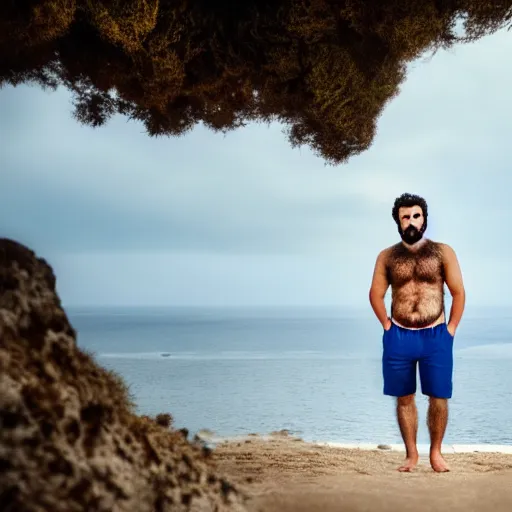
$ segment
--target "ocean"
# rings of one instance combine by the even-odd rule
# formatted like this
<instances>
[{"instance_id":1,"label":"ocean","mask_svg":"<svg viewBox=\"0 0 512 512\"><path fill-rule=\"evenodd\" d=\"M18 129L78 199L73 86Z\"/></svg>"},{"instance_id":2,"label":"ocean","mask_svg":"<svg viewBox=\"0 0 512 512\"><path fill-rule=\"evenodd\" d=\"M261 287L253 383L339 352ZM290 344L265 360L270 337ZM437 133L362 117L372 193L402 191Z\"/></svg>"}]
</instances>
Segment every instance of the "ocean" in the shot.
<instances>
[{"instance_id":1,"label":"ocean","mask_svg":"<svg viewBox=\"0 0 512 512\"><path fill-rule=\"evenodd\" d=\"M140 414L172 413L176 428L187 428L192 435L202 429L207 429L222 437L262 433L285 429L307 441L354 443L358 442L399 443L401 439L396 422L394 400L382 394L381 354L382 350L382 330L371 311L323 309L237 309L135 308L69 309L67 313L78 334L78 345L92 352L100 364L118 372L128 384ZM454 396L450 401L450 417L445 439L446 444L512 444L512 317L505 312L464 315L455 338ZM418 379L419 443L429 443L425 417L428 401L421 393Z\"/></svg>"}]
</instances>

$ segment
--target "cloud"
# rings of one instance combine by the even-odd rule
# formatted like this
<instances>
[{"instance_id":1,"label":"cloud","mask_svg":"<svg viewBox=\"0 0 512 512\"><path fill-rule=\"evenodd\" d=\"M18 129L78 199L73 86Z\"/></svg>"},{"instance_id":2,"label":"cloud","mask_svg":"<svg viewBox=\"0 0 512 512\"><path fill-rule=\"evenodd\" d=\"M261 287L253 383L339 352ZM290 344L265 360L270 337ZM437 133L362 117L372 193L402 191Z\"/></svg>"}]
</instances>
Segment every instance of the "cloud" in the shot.
<instances>
[{"instance_id":1,"label":"cloud","mask_svg":"<svg viewBox=\"0 0 512 512\"><path fill-rule=\"evenodd\" d=\"M305 284L300 293L293 283L305 274L316 276L330 302L337 295L336 287L343 286L343 298L362 298L377 252L398 240L391 214L392 202L404 191L421 194L427 199L430 211L428 236L451 244L470 273L468 277L477 295L487 302L495 299L499 289L485 290L487 280L499 280L508 267L502 259L512 248L503 231L512 221L509 193L512 183L508 151L512 119L512 105L507 101L512 84L512 72L504 63L512 48L511 34L503 31L477 42L412 64L400 95L388 104L379 121L377 136L371 149L342 166L328 167L307 148L291 149L280 126L252 125L223 136L198 127L182 139L148 138L141 125L117 117L99 130L79 125L71 116L70 96L64 89L52 94L32 87L4 88L0 93L0 161L2 168L0 195L0 227L4 235L16 238L63 262L70 257L75 269L85 269L87 257L97 262L84 274L102 276L118 254L124 256L113 289L143 260L149 262L159 254L167 261L182 261L176 268L192 282L195 274L220 286L229 270L239 265L236 280L229 285L233 302L246 291L251 294L267 275L278 276L288 264L300 269L283 280L281 299L306 300L310 294L320 301L322 293ZM141 278L140 284L158 282L156 269L152 278ZM242 273L253 273L255 282L249 286ZM338 270L332 286L324 283ZM473 276L480 271L486 278Z\"/></svg>"},{"instance_id":2,"label":"cloud","mask_svg":"<svg viewBox=\"0 0 512 512\"><path fill-rule=\"evenodd\" d=\"M200 129L183 139L150 139L136 132L141 128L118 117L110 126L97 130L77 125L69 116L69 99L64 90L53 95L27 88L12 91L2 100L12 105L17 102L29 128L25 132L22 124L14 124L4 145L6 186L0 212L5 220L9 211L18 209L19 213L9 221L10 230L41 243L42 231L34 228L34 220L44 227L44 238L59 250L216 250L265 252L299 250L321 243L320 237L329 238L332 228L337 231L350 229L350 215L361 207L360 193L345 192L345 184L316 158L309 155L305 160L284 145L279 127L252 126L223 138ZM31 123L25 110L30 109ZM219 138L217 147L211 142ZM24 96L30 97L25 105Z\"/></svg>"}]
</instances>

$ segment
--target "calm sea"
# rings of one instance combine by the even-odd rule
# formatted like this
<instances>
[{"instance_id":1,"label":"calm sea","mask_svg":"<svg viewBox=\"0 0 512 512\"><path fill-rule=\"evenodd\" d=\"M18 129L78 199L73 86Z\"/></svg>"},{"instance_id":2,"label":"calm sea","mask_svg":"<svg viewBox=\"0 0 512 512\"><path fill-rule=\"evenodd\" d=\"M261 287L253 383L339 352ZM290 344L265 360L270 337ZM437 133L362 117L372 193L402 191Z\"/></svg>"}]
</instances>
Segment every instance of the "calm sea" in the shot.
<instances>
[{"instance_id":1,"label":"calm sea","mask_svg":"<svg viewBox=\"0 0 512 512\"><path fill-rule=\"evenodd\" d=\"M395 443L401 440L396 424L393 399L382 395L381 362L382 330L370 311L326 310L261 310L129 309L69 310L68 314L78 333L78 345L94 352L99 363L120 373L129 385L140 414L172 413L177 427L187 427L192 434L205 427L222 436L258 433L287 429L307 440L338 442L358 442ZM503 313L466 314L456 336L455 345L454 396L450 403L450 421L445 438L446 443L477 443L512 444L512 316ZM428 433L424 418L428 401L419 393L418 402L420 416L419 443L428 443Z\"/></svg>"}]
</instances>

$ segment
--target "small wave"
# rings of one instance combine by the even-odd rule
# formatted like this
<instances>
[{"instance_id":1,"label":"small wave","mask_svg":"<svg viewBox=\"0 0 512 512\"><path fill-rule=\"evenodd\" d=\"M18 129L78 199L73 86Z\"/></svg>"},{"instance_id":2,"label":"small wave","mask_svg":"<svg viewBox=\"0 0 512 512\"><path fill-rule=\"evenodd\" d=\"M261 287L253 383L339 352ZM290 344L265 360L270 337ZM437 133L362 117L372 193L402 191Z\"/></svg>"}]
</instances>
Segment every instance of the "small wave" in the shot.
<instances>
[{"instance_id":1,"label":"small wave","mask_svg":"<svg viewBox=\"0 0 512 512\"><path fill-rule=\"evenodd\" d=\"M99 353L97 357L104 358L151 360L155 360L159 359L164 360L279 360L330 359L355 359L366 358L364 355L358 354L334 353L304 350L306 351L284 351L280 352L256 351L224 351L212 353L198 352L174 352L170 351L148 352L107 353Z\"/></svg>"},{"instance_id":2,"label":"small wave","mask_svg":"<svg viewBox=\"0 0 512 512\"><path fill-rule=\"evenodd\" d=\"M188 353L173 354L169 352L128 352L126 353L102 353L98 354L98 357L103 358L128 359L165 359L188 358L194 358L194 353Z\"/></svg>"},{"instance_id":3,"label":"small wave","mask_svg":"<svg viewBox=\"0 0 512 512\"><path fill-rule=\"evenodd\" d=\"M473 358L502 358L507 359L512 358L512 343L498 343L496 344L490 344L474 346L456 350L456 355L463 357Z\"/></svg>"}]
</instances>

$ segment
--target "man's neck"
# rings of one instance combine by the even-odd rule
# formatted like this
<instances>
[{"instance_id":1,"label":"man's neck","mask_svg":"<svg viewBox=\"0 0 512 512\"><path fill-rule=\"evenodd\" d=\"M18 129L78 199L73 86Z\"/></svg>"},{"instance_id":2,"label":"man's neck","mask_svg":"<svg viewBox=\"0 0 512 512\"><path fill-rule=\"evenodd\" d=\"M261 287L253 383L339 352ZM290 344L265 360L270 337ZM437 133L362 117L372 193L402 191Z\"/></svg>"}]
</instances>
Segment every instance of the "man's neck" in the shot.
<instances>
[{"instance_id":1,"label":"man's neck","mask_svg":"<svg viewBox=\"0 0 512 512\"><path fill-rule=\"evenodd\" d=\"M402 244L409 250L413 252L417 251L423 247L427 242L427 239L423 236L420 240L413 244L409 244L402 240Z\"/></svg>"}]
</instances>

